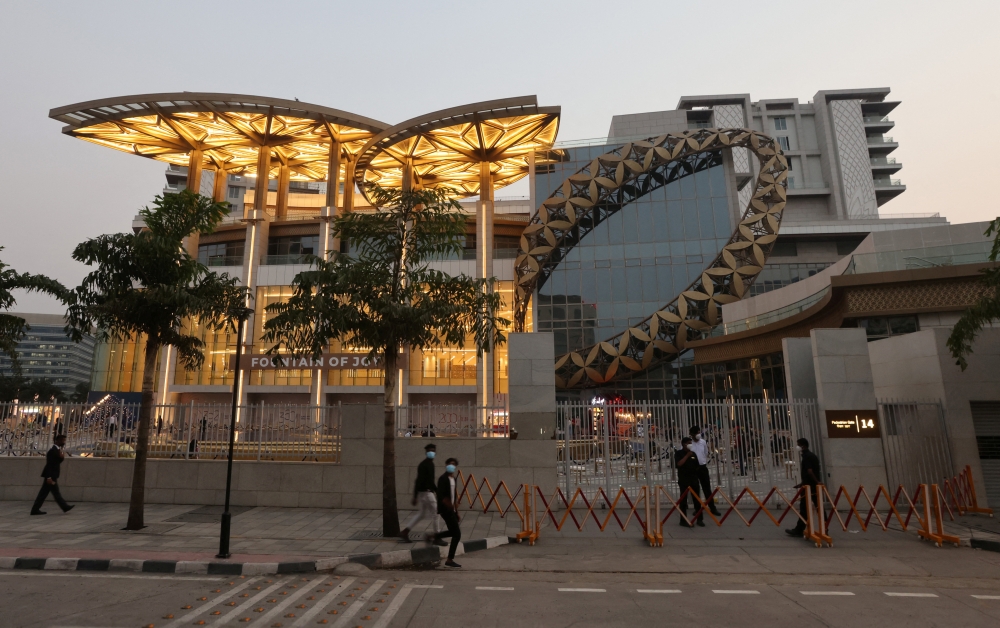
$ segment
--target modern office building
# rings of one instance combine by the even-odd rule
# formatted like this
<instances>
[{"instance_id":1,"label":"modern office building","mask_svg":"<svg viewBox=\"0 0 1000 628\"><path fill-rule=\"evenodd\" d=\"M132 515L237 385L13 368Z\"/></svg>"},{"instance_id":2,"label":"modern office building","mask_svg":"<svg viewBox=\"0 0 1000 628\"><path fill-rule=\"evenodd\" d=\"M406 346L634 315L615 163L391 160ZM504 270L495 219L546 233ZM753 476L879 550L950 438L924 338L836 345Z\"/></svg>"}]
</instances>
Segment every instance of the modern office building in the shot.
<instances>
[{"instance_id":1,"label":"modern office building","mask_svg":"<svg viewBox=\"0 0 1000 628\"><path fill-rule=\"evenodd\" d=\"M48 379L67 396L73 393L76 386L82 383L90 383L94 360L95 340L92 336L85 336L80 343L74 343L64 332L65 320L62 315L27 313L13 313L28 322L29 329L17 346L21 366L22 376L31 379ZM14 374L10 358L5 354L0 354L0 373L9 376Z\"/></svg>"},{"instance_id":2,"label":"modern office building","mask_svg":"<svg viewBox=\"0 0 1000 628\"><path fill-rule=\"evenodd\" d=\"M330 249L328 222L339 212L372 211L362 184L450 186L469 214L464 258L436 263L447 272L497 278L511 315L533 295L523 317L528 330L553 331L563 370L580 360L583 377L560 377L562 397L621 394L638 400L702 395L703 382L691 352L678 339L677 323L665 322L658 330L672 348L636 362L623 352L616 361L593 348L644 337L651 315L677 316L675 300L709 303L679 333L692 339L712 333L722 303L786 286L813 275L848 255L871 233L948 224L939 216L891 215L880 208L906 188L887 176L902 168L888 156L897 145L882 134L894 126L887 116L899 103L886 100L889 89L819 91L811 103L790 99L752 101L749 95L683 97L673 111L614 116L607 139L557 142L559 107L539 107L533 97L478 103L421 116L393 126L350 113L295 101L222 94L158 94L93 101L52 110L68 135L167 162L167 194L189 186L233 205L231 216L213 233L188 242L189 251L208 265L241 278L257 297L248 351L259 353L265 306L291 295L291 279L304 268L301 256ZM409 354L400 402L490 402L506 392L507 366L503 347L481 360L467 347ZM324 402L374 400L382 391L379 370L316 373L304 370L252 372L246 389L249 401ZM208 358L200 372L179 370L169 349L163 352L156 381L160 401L227 401L233 377L228 365L236 338L202 330ZM134 342L100 346L95 373L96 390L135 391L140 387L142 356ZM495 192L525 176L530 180L528 198L494 197ZM581 181L592 187L592 207L565 192L588 195ZM519 286L531 284L536 290L519 301ZM605 360L599 370L586 360ZM717 285L708 288L706 268ZM532 263L543 270L532 279Z\"/></svg>"}]
</instances>

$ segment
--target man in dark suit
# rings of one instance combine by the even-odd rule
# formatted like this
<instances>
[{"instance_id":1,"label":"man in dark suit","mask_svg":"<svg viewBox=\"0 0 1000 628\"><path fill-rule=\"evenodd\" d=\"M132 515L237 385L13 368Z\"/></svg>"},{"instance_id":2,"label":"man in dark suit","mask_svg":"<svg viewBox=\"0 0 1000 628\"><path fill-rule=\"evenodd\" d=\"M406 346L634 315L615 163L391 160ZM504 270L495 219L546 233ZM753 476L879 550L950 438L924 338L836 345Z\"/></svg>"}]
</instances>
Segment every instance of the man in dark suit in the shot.
<instances>
[{"instance_id":1,"label":"man in dark suit","mask_svg":"<svg viewBox=\"0 0 1000 628\"><path fill-rule=\"evenodd\" d=\"M679 503L680 511L685 516L680 519L680 526L685 527L693 527L686 518L689 495L685 492L690 489L690 498L694 507L698 512L696 520L697 525L704 527L704 509L699 506L697 497L699 493L698 462L692 447L692 437L683 437L680 449L675 452L675 465L677 469L678 485L680 494Z\"/></svg>"},{"instance_id":2,"label":"man in dark suit","mask_svg":"<svg viewBox=\"0 0 1000 628\"><path fill-rule=\"evenodd\" d=\"M810 451L808 439L801 438L796 442L801 453L801 482L793 488L803 488L803 494L800 500L800 514L802 518L798 520L795 528L785 530L790 536L803 537L807 526L804 519L808 519L808 512L806 492L811 491L813 508L816 508L816 504L819 497L817 486L820 482L821 471L819 458L816 454Z\"/></svg>"},{"instance_id":3,"label":"man in dark suit","mask_svg":"<svg viewBox=\"0 0 1000 628\"><path fill-rule=\"evenodd\" d=\"M34 503L30 515L42 515L47 514L39 509L50 492L59 506L65 513L75 507L67 503L61 496L57 482L60 475L60 466L65 456L63 449L66 442L66 435L60 433L55 436L54 443L46 455L46 464L41 475L44 479L43 484Z\"/></svg>"},{"instance_id":4,"label":"man in dark suit","mask_svg":"<svg viewBox=\"0 0 1000 628\"><path fill-rule=\"evenodd\" d=\"M446 472L440 476L437 484L438 512L447 526L447 531L435 534L435 541L439 542L445 538L450 537L451 541L445 566L455 568L462 567L453 560L461 537L461 533L459 524L460 520L456 490L456 477L458 460L450 457L446 462Z\"/></svg>"},{"instance_id":5,"label":"man in dark suit","mask_svg":"<svg viewBox=\"0 0 1000 628\"><path fill-rule=\"evenodd\" d=\"M435 535L441 531L440 524L437 514L438 506L436 494L434 458L436 454L436 444L430 443L425 446L425 459L417 466L417 475L414 485L414 491L411 503L419 508L407 521L404 528L399 535L404 542L410 542L410 532L422 519L431 518ZM441 546L444 542L434 541Z\"/></svg>"}]
</instances>

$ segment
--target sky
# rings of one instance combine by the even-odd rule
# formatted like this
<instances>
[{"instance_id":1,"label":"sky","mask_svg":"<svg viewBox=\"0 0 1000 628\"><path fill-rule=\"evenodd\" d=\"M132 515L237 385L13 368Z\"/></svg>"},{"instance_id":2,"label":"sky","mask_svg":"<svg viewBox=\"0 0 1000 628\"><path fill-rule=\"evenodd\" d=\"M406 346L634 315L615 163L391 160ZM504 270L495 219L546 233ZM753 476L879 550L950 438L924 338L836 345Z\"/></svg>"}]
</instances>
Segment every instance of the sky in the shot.
<instances>
[{"instance_id":1,"label":"sky","mask_svg":"<svg viewBox=\"0 0 1000 628\"><path fill-rule=\"evenodd\" d=\"M1000 1L864 1L759 3L729 1L619 0L615 2L528 0L489 1L267 2L250 1L35 2L1 1L0 6L0 247L0 259L22 272L43 273L74 287L88 270L70 257L75 244L97 235L129 230L134 214L164 188L164 165L61 135L61 123L47 118L50 108L100 98L155 92L208 91L290 98L340 109L393 124L435 110L489 99L536 94L540 104L562 106L560 141L606 136L612 115L674 109L681 95L750 93L753 99L797 97L805 103L819 90L890 86L892 99L903 102L892 114L905 193L881 208L882 213L940 212L954 224L991 219L1000 214L995 193L998 162L989 133L1000 110ZM62 312L58 302L41 295L18 295L17 312ZM518 184L499 195L527 193Z\"/></svg>"}]
</instances>

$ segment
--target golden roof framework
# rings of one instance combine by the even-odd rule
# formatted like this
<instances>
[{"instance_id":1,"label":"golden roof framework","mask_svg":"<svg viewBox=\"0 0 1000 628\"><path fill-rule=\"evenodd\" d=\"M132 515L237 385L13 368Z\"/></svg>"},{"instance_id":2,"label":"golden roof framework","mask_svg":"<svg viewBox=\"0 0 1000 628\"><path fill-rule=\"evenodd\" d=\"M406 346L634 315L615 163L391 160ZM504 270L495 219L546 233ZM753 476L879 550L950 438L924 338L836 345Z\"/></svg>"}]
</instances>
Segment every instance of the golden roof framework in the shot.
<instances>
[{"instance_id":1,"label":"golden roof framework","mask_svg":"<svg viewBox=\"0 0 1000 628\"><path fill-rule=\"evenodd\" d=\"M107 147L180 166L189 166L194 151L201 151L203 168L256 177L260 147L267 146L272 154L269 178L277 178L277 169L287 165L290 180L309 181L327 181L331 145L338 140L344 153L355 156L370 138L388 127L384 123L343 111L297 101L235 94L180 92L127 96L83 102L50 110L50 117L65 123L63 133Z\"/></svg>"},{"instance_id":2,"label":"golden roof framework","mask_svg":"<svg viewBox=\"0 0 1000 628\"><path fill-rule=\"evenodd\" d=\"M528 175L530 156L537 150L551 149L558 131L560 107L539 107L535 95L474 103L428 114L403 122L378 134L367 143L357 161L355 177L363 194L368 183L391 189L403 187L404 170L410 165L416 183L425 188L449 187L461 198L479 194L482 177L481 164L488 163L494 189L506 186Z\"/></svg>"}]
</instances>

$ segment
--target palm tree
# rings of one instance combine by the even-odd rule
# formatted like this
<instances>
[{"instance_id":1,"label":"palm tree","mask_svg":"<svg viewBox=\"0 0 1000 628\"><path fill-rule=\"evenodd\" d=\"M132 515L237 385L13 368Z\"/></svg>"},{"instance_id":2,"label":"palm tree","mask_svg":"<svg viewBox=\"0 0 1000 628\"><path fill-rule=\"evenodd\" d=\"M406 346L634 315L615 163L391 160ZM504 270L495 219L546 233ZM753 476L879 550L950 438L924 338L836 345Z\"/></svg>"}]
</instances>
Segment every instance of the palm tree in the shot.
<instances>
[{"instance_id":1,"label":"palm tree","mask_svg":"<svg viewBox=\"0 0 1000 628\"><path fill-rule=\"evenodd\" d=\"M247 304L248 290L238 285L238 279L212 272L188 254L183 245L184 238L194 233L210 234L228 212L228 204L187 191L155 198L152 207L139 211L146 228L137 233L106 234L83 242L74 249L73 258L95 268L73 292L67 315L73 337L78 340L95 328L100 341L144 341L145 347L140 408L127 530L137 530L143 528L144 492L148 440L154 401L153 394L155 369L159 348L173 346L182 365L188 368L198 368L203 363L202 340L182 332L184 320L196 319L213 330L230 324Z\"/></svg>"},{"instance_id":2,"label":"palm tree","mask_svg":"<svg viewBox=\"0 0 1000 628\"><path fill-rule=\"evenodd\" d=\"M0 260L0 351L10 357L15 376L20 374L20 364L17 345L30 328L24 319L7 312L17 304L12 291L19 289L47 293L65 302L67 295L67 290L60 282L42 275L33 275L26 273L19 273Z\"/></svg>"},{"instance_id":3,"label":"palm tree","mask_svg":"<svg viewBox=\"0 0 1000 628\"><path fill-rule=\"evenodd\" d=\"M293 281L294 292L288 301L267 307L272 316L265 325L264 341L275 343L269 351L286 350L296 355L321 355L334 340L371 349L369 354L384 371L383 504L383 534L387 537L399 534L395 464L395 408L393 403L397 388L397 368L401 347L419 350L449 345L461 346L471 337L479 355L506 340L500 329L510 322L495 315L503 301L493 288L495 279L476 279L463 275L454 277L430 268L429 261L461 252L466 233L464 216L458 203L449 199L447 191L427 190L398 192L372 187L370 195L379 209L372 213L352 213L337 217L332 226L333 235L350 244L351 254L334 253L331 260L311 258L313 268L298 274Z\"/></svg>"},{"instance_id":4,"label":"palm tree","mask_svg":"<svg viewBox=\"0 0 1000 628\"><path fill-rule=\"evenodd\" d=\"M955 325L947 342L950 351L963 372L967 367L967 356L972 353L972 344L979 332L988 325L1000 320L1000 266L983 269L982 285L984 289L980 297L963 315ZM997 262L1000 255L1000 216L991 222L984 235L994 237L992 248L988 259L992 262Z\"/></svg>"}]
</instances>

